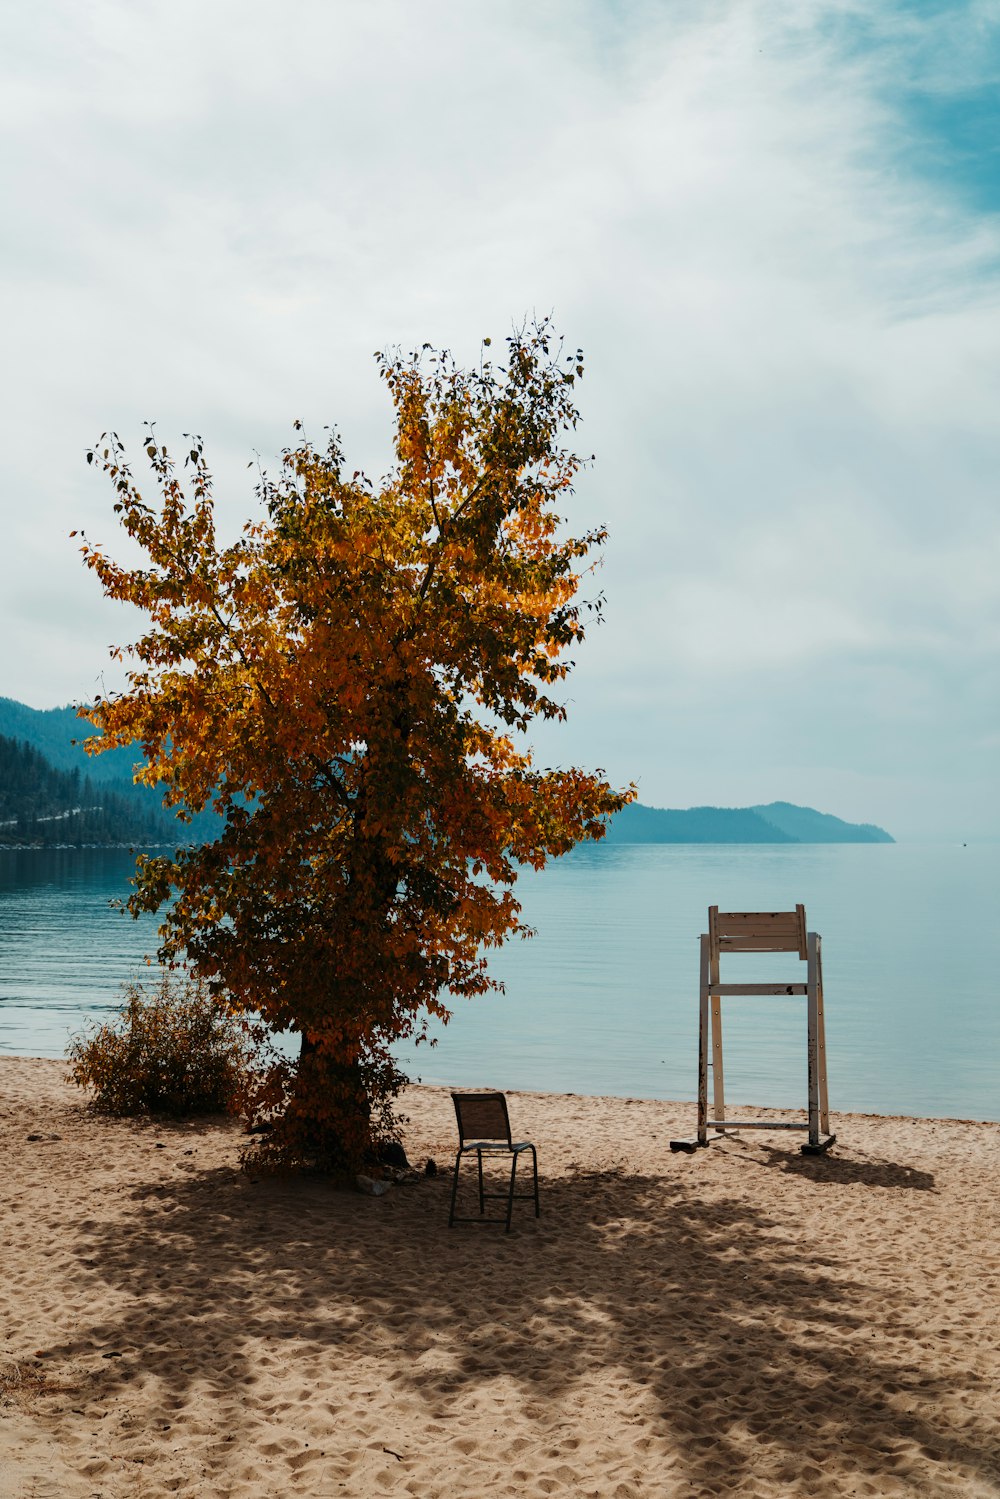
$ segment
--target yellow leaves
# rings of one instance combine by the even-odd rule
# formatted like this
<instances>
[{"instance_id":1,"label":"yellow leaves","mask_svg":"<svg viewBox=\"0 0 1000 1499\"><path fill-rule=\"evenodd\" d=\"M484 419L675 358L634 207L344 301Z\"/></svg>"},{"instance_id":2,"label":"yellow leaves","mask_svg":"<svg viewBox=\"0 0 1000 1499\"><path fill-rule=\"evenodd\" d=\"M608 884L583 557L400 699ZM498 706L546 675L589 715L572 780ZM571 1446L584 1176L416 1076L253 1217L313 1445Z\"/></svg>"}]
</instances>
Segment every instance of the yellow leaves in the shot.
<instances>
[{"instance_id":1,"label":"yellow leaves","mask_svg":"<svg viewBox=\"0 0 1000 1499\"><path fill-rule=\"evenodd\" d=\"M304 440L283 455L280 477L260 481L262 511L228 548L216 543L210 478L198 439L187 451L187 494L160 442L148 437L158 501L147 505L132 479L117 439L108 438L102 460L125 529L146 555L143 568L122 567L85 542L85 560L109 595L143 609L149 629L128 649L136 665L124 696L90 711L104 747L138 741L144 751L141 777L191 809L214 801L222 816L218 840L139 869L133 910L165 907L163 953L189 952L198 969L275 1029L295 1028L310 1040L302 1064L267 1083L272 1106L350 1136L344 1099L388 1099L399 1082L388 1047L429 1015L447 1016L445 996L482 994L492 985L481 951L523 930L513 889L519 862L539 866L583 837L594 837L629 795L582 771L538 773L518 735L537 715L558 716L565 710L540 690L570 669L565 653L582 635L574 602L584 557L604 536L564 537L556 508L579 465L556 444L576 413L544 326L511 339L508 366L462 370L434 351L379 362L395 407L398 470L376 488L360 473L347 480L336 440L320 453Z\"/></svg>"}]
</instances>

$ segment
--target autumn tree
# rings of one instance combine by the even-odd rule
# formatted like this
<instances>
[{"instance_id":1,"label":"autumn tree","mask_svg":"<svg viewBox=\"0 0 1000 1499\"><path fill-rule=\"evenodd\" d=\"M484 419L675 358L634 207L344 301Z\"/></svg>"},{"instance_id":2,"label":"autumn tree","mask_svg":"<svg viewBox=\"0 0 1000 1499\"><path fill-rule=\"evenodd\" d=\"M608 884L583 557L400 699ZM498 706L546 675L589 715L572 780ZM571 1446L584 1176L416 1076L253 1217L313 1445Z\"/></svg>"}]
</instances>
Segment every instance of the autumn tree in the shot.
<instances>
[{"instance_id":1,"label":"autumn tree","mask_svg":"<svg viewBox=\"0 0 1000 1499\"><path fill-rule=\"evenodd\" d=\"M464 369L428 346L412 357L376 355L394 407L396 465L379 485L345 469L337 438L319 450L304 438L283 454L280 472L258 484L260 516L228 547L216 541L211 478L200 438L190 439L179 469L150 427L145 444L157 498L145 500L116 435L107 433L89 457L111 477L122 526L144 552L144 567L122 567L84 537L83 554L109 597L136 605L149 617L145 635L114 655L128 660L127 688L85 710L101 734L86 741L92 751L138 742L144 758L135 779L161 789L182 817L211 805L222 815L216 840L138 859L130 910L162 912L160 959L187 962L227 1005L301 1038L297 1058L275 1062L258 1103L276 1118L268 1149L284 1157L344 1166L357 1161L392 1125L391 1102L404 1082L389 1049L399 1038L423 1033L429 1017L447 1018L449 1001L493 989L483 950L524 929L513 890L518 873L605 831L606 820L632 797L582 769L538 769L523 738L533 720L565 717L557 692L599 597L581 604L577 590L605 531L567 537L560 514L581 461L560 443L577 421L573 387L583 372L580 352L567 357L546 323L508 339L507 360Z\"/></svg>"}]
</instances>

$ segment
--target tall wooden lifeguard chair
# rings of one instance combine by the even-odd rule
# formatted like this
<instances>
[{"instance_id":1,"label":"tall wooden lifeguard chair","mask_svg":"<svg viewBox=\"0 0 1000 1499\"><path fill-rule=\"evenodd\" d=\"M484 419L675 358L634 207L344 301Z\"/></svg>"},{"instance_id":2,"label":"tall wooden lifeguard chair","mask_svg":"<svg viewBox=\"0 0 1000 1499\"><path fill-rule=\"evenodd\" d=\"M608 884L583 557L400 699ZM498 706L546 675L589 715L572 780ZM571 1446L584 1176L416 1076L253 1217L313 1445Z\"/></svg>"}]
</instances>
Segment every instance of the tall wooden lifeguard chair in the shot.
<instances>
[{"instance_id":1,"label":"tall wooden lifeguard chair","mask_svg":"<svg viewBox=\"0 0 1000 1499\"><path fill-rule=\"evenodd\" d=\"M708 932L700 937L700 994L698 1116L696 1139L671 1140L671 1150L693 1151L734 1130L808 1130L808 1141L801 1146L802 1154L822 1154L837 1138L829 1132L829 1122L820 935L806 930L805 906L798 904L793 912L720 912L715 905L708 909ZM806 1121L728 1120L725 1110L721 1003L722 997L773 996L805 996L807 1004L807 1117ZM795 952L806 964L806 982L721 983L720 956L728 952ZM712 1068L714 1117L708 1117L708 1070ZM709 1057L709 1024L711 1019L711 1061Z\"/></svg>"}]
</instances>

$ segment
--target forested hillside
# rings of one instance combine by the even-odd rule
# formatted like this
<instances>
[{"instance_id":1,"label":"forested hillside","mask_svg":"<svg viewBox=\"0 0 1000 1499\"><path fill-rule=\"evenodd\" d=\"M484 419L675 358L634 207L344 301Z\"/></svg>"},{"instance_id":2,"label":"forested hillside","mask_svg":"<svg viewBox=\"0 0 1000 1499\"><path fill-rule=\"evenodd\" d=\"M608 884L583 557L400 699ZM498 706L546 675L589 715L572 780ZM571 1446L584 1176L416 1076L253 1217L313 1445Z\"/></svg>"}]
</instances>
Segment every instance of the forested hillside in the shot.
<instances>
[{"instance_id":1,"label":"forested hillside","mask_svg":"<svg viewBox=\"0 0 1000 1499\"><path fill-rule=\"evenodd\" d=\"M28 743L41 752L50 765L59 770L79 770L96 782L122 782L131 785L134 762L142 756L125 748L111 750L99 756L88 756L82 746L82 740L97 735L93 725L78 716L76 708L69 705L48 709L36 709L7 697L0 697L0 735Z\"/></svg>"},{"instance_id":2,"label":"forested hillside","mask_svg":"<svg viewBox=\"0 0 1000 1499\"><path fill-rule=\"evenodd\" d=\"M29 745L41 753L50 768L78 774L98 788L100 802L107 803L109 794L123 803L139 826L156 826L158 840L182 843L213 840L218 834L219 819L212 811L204 812L187 824L180 824L171 813L163 809L161 791L133 783L133 767L143 760L139 746L117 748L98 755L88 755L83 747L84 740L95 735L97 730L71 706L40 710L6 697L0 697L0 735Z\"/></svg>"},{"instance_id":3,"label":"forested hillside","mask_svg":"<svg viewBox=\"0 0 1000 1499\"><path fill-rule=\"evenodd\" d=\"M55 767L31 744L0 735L0 845L33 846L155 843L166 841L173 835L164 816L97 783L78 769L62 770Z\"/></svg>"}]
</instances>

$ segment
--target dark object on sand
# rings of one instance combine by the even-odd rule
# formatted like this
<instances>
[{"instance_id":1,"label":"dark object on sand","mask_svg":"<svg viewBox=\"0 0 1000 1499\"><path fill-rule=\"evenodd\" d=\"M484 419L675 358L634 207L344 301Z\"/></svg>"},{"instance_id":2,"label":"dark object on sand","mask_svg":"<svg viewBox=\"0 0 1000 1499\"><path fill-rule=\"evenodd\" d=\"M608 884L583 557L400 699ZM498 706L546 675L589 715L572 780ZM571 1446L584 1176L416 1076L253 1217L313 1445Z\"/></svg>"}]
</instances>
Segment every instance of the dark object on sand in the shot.
<instances>
[{"instance_id":1,"label":"dark object on sand","mask_svg":"<svg viewBox=\"0 0 1000 1499\"><path fill-rule=\"evenodd\" d=\"M425 1165L424 1171L425 1177L435 1177L438 1173L438 1169L436 1163L433 1158L428 1158Z\"/></svg>"},{"instance_id":2,"label":"dark object on sand","mask_svg":"<svg viewBox=\"0 0 1000 1499\"><path fill-rule=\"evenodd\" d=\"M380 1145L377 1154L377 1160L378 1164L397 1170L405 1171L409 1169L410 1165L403 1146L395 1141L386 1141Z\"/></svg>"}]
</instances>

